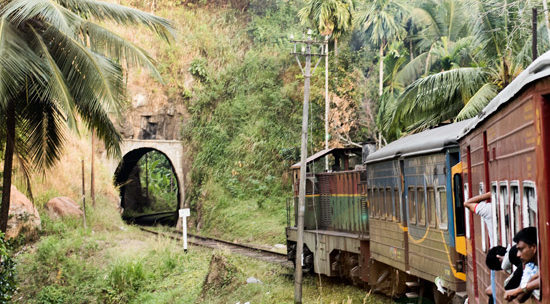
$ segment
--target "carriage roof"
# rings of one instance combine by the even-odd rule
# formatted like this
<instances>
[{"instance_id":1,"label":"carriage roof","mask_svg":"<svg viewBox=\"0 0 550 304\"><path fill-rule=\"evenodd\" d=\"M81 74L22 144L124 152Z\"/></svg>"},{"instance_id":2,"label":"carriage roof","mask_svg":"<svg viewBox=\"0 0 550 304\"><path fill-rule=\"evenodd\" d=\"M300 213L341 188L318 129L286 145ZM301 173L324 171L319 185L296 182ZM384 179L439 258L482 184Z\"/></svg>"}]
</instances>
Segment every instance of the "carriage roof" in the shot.
<instances>
[{"instance_id":1,"label":"carriage roof","mask_svg":"<svg viewBox=\"0 0 550 304\"><path fill-rule=\"evenodd\" d=\"M550 50L536 59L491 101L462 131L458 139L462 138L468 134L489 117L510 101L526 86L532 82L550 75Z\"/></svg>"},{"instance_id":2,"label":"carriage roof","mask_svg":"<svg viewBox=\"0 0 550 304\"><path fill-rule=\"evenodd\" d=\"M390 159L401 156L407 156L437 152L442 150L445 148L458 145L457 141L457 137L465 126L471 123L472 119L454 123L428 130L401 138L387 145L381 149L373 153L367 157L366 163L375 162Z\"/></svg>"}]
</instances>

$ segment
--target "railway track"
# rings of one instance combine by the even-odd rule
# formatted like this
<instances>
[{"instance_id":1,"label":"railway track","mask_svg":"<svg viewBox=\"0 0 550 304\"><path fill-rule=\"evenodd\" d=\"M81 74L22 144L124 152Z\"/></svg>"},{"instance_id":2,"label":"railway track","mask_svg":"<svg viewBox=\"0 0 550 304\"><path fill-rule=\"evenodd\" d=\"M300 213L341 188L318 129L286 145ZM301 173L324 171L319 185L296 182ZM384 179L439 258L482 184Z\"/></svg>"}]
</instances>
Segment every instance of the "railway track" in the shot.
<instances>
[{"instance_id":1,"label":"railway track","mask_svg":"<svg viewBox=\"0 0 550 304\"><path fill-rule=\"evenodd\" d=\"M228 250L233 253L257 259L263 261L284 266L285 267L293 268L292 263L287 260L286 254L281 253L248 245L236 243L218 239L202 236L192 234L188 234L188 243L194 245L212 249L217 249ZM139 227L143 231L157 235L161 235L178 241L182 240L181 231L171 230L169 233L156 231L149 228Z\"/></svg>"}]
</instances>

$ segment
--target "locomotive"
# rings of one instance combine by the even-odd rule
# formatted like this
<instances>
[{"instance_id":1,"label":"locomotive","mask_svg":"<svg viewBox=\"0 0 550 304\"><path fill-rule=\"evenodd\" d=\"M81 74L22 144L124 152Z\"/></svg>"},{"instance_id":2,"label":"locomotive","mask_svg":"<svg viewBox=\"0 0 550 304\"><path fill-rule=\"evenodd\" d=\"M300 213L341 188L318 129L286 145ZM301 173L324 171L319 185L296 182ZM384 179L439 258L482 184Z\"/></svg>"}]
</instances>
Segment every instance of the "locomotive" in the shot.
<instances>
[{"instance_id":1,"label":"locomotive","mask_svg":"<svg viewBox=\"0 0 550 304\"><path fill-rule=\"evenodd\" d=\"M501 92L475 118L446 125L401 138L376 151L373 145L366 145L362 148L339 148L323 150L307 158L306 205L304 220L303 270L334 277L342 277L356 284L368 284L371 289L394 297L429 298L437 303L454 302L488 303L484 289L491 284L490 272L484 262L490 246L509 246L516 231L533 225L538 231L538 262L541 280L541 302L550 304L550 205L548 201L548 183L550 176L550 51L538 58ZM479 218L464 208L464 202L468 197L491 191L493 231L489 231ZM295 261L296 227L289 222L286 228L288 259ZM497 303L503 303L505 272L498 272L495 277ZM300 166L292 165L294 188L294 208L297 209ZM323 170L325 157L334 164L330 173Z\"/></svg>"}]
</instances>

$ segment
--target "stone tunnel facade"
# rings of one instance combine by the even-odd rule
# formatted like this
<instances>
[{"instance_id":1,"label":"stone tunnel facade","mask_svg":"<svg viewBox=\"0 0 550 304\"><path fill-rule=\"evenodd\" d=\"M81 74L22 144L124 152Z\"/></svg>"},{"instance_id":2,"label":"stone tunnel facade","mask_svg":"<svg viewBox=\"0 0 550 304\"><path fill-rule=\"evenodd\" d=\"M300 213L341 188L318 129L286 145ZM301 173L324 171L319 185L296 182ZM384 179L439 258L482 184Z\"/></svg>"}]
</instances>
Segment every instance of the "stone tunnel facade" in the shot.
<instances>
[{"instance_id":1,"label":"stone tunnel facade","mask_svg":"<svg viewBox=\"0 0 550 304\"><path fill-rule=\"evenodd\" d=\"M139 159L147 153L154 150L163 153L168 159L172 165L177 182L179 195L178 200L179 208L183 208L185 200L185 191L183 167L184 154L183 153L183 145L181 141L171 140L142 140L126 139L121 146L121 151L123 156L119 163L115 172L115 184L121 185L127 181L131 173L131 171L136 165Z\"/></svg>"}]
</instances>

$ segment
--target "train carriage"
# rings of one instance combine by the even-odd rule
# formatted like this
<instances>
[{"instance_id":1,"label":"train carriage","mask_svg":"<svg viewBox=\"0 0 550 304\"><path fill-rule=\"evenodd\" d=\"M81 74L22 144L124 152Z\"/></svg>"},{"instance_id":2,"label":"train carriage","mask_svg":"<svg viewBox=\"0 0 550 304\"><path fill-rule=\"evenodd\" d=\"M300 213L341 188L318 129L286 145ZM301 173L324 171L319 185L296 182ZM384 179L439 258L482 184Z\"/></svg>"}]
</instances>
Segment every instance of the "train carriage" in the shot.
<instances>
[{"instance_id":1,"label":"train carriage","mask_svg":"<svg viewBox=\"0 0 550 304\"><path fill-rule=\"evenodd\" d=\"M370 228L371 258L376 261L402 272L408 276L408 280L421 279L421 283L434 287L436 279L452 293L465 290L464 257L456 252L456 246L464 236L456 229L455 218L464 221L460 216L461 206L455 213L452 180L452 167L459 163L459 154L457 136L468 121L444 126L405 137L391 143L368 157L366 163L369 206L371 211L369 221ZM396 289L392 293L403 292L403 286L398 286L399 282L395 282ZM382 276L383 272L379 271L375 276ZM379 265L376 269L384 269Z\"/></svg>"},{"instance_id":2,"label":"train carriage","mask_svg":"<svg viewBox=\"0 0 550 304\"><path fill-rule=\"evenodd\" d=\"M304 217L304 269L329 276L343 277L359 282L367 279L366 267L361 267L367 264L369 249L368 245L369 231L367 210L361 199L361 175L363 171L361 165L361 148L334 148L321 151L311 156L307 160L308 169L306 185L306 207ZM289 260L295 261L296 235L296 226L289 223L286 230L287 240L287 247ZM290 167L293 171L294 205L294 214L297 214L298 200L299 173L300 167L298 163ZM324 157L330 157L333 164L331 172L324 172L324 161ZM315 169L320 165L323 169Z\"/></svg>"},{"instance_id":3,"label":"train carriage","mask_svg":"<svg viewBox=\"0 0 550 304\"><path fill-rule=\"evenodd\" d=\"M541 278L542 303L549 303L550 288L549 265L549 231L550 227L548 195L550 140L550 53L545 53L534 62L488 104L482 112L464 131L460 138L460 147L462 155L463 183L464 195L468 197L490 191L491 197L493 228L490 232L477 215L467 214L468 295L472 302L487 303L485 288L491 284L490 273L485 264L485 258L489 247L497 245L507 246L511 244L513 235L524 227L532 226L537 227L539 239L538 255ZM501 271L496 273L497 302L503 303L503 282L507 274Z\"/></svg>"}]
</instances>

